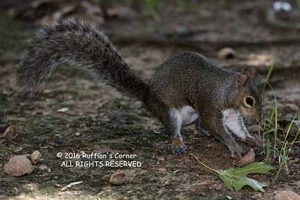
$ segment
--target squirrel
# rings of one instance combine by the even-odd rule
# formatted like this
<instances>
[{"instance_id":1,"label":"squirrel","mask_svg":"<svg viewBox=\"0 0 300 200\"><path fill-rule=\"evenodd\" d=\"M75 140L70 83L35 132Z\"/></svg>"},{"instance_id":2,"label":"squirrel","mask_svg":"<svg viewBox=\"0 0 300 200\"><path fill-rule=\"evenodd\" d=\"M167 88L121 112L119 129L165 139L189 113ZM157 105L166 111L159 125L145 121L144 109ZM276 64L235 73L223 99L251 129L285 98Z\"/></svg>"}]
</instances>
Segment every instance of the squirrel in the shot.
<instances>
[{"instance_id":1,"label":"squirrel","mask_svg":"<svg viewBox=\"0 0 300 200\"><path fill-rule=\"evenodd\" d=\"M257 73L254 67L241 72L232 71L219 66L198 53L187 51L176 55L168 59L159 66L157 71L148 82L141 79L135 73L126 63L120 54L106 37L86 22L76 21L67 21L45 27L40 30L32 44L24 54L17 68L17 83L24 92L33 94L40 90L57 65L66 62L77 65L91 71L111 86L124 93L134 97L141 101L145 106L162 124L170 135L171 143L171 150L175 155L187 152L187 147L184 143L181 133L182 127L195 124L197 130L213 136L227 146L231 153L232 157L241 157L244 149L235 142L236 137L242 141L257 144L255 137L249 134L242 119L259 122L261 113L261 96L253 81Z\"/></svg>"}]
</instances>

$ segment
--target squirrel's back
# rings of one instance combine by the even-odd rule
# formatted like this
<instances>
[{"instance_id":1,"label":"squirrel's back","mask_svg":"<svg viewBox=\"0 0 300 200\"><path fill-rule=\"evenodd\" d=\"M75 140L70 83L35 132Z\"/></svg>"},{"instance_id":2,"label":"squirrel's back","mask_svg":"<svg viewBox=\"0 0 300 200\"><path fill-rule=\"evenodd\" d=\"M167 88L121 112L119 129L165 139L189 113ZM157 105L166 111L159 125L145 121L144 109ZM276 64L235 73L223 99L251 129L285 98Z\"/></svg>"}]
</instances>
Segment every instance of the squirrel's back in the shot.
<instances>
[{"instance_id":1,"label":"squirrel's back","mask_svg":"<svg viewBox=\"0 0 300 200\"><path fill-rule=\"evenodd\" d=\"M221 97L228 86L232 85L234 79L237 74L236 72L225 69L212 62L205 57L195 52L186 51L178 54L166 60L159 68L153 76L150 83L151 89L166 103L181 106L182 103L187 104L195 97L207 101L211 98L225 98Z\"/></svg>"},{"instance_id":2,"label":"squirrel's back","mask_svg":"<svg viewBox=\"0 0 300 200\"><path fill-rule=\"evenodd\" d=\"M139 78L135 74L128 66L119 53L105 36L89 25L78 21L70 21L46 27L39 31L31 46L22 58L17 71L17 81L22 90L26 92L33 93L38 90L49 77L56 66L63 62L67 62L78 65L95 73L114 87L121 91L132 95L143 101L146 98L149 86Z\"/></svg>"}]
</instances>

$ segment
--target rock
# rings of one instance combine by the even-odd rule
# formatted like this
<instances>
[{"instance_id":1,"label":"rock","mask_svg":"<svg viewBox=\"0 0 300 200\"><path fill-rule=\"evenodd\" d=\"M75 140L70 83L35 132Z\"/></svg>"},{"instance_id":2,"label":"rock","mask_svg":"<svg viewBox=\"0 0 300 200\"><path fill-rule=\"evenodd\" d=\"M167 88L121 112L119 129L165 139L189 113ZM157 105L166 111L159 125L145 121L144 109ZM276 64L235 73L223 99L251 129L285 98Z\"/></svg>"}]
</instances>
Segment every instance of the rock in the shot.
<instances>
[{"instance_id":1,"label":"rock","mask_svg":"<svg viewBox=\"0 0 300 200\"><path fill-rule=\"evenodd\" d=\"M158 171L161 172L167 172L167 169L165 168L158 168Z\"/></svg>"},{"instance_id":2,"label":"rock","mask_svg":"<svg viewBox=\"0 0 300 200\"><path fill-rule=\"evenodd\" d=\"M78 137L82 134L80 132L76 132L75 135L76 136Z\"/></svg>"},{"instance_id":3,"label":"rock","mask_svg":"<svg viewBox=\"0 0 300 200\"><path fill-rule=\"evenodd\" d=\"M50 173L51 171L51 169L45 165L42 165L37 168L41 171L48 172Z\"/></svg>"},{"instance_id":4,"label":"rock","mask_svg":"<svg viewBox=\"0 0 300 200\"><path fill-rule=\"evenodd\" d=\"M218 53L218 57L222 59L230 59L235 58L236 54L236 53L232 48L226 47L227 48L222 48Z\"/></svg>"},{"instance_id":5,"label":"rock","mask_svg":"<svg viewBox=\"0 0 300 200\"><path fill-rule=\"evenodd\" d=\"M294 192L289 190L285 190L287 191L281 191L276 194L274 198L274 200L300 200L300 196Z\"/></svg>"},{"instance_id":6,"label":"rock","mask_svg":"<svg viewBox=\"0 0 300 200\"><path fill-rule=\"evenodd\" d=\"M36 164L38 160L39 161L41 159L42 155L39 151L35 150L37 151L35 151L30 155L30 159L33 164Z\"/></svg>"},{"instance_id":7,"label":"rock","mask_svg":"<svg viewBox=\"0 0 300 200\"><path fill-rule=\"evenodd\" d=\"M11 176L22 176L26 174L31 174L33 170L33 167L31 161L26 157L28 156L22 155L17 155L19 156L15 156L9 159L8 163L4 165L4 169L5 173L6 173Z\"/></svg>"}]
</instances>

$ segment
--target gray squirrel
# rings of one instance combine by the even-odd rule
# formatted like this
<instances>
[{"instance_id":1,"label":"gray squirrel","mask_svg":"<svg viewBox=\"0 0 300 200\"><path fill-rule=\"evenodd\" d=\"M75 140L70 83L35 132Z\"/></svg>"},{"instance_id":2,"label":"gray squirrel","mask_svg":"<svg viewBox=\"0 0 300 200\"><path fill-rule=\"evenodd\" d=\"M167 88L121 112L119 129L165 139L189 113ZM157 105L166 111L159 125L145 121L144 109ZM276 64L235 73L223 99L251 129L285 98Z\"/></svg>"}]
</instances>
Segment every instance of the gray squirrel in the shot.
<instances>
[{"instance_id":1,"label":"gray squirrel","mask_svg":"<svg viewBox=\"0 0 300 200\"><path fill-rule=\"evenodd\" d=\"M145 106L163 125L170 135L172 152L176 154L185 153L187 149L181 134L181 127L195 124L197 130L213 136L227 146L233 156L242 157L243 149L235 142L235 137L249 144L257 144L257 139L249 134L242 119L259 122L261 112L261 96L253 81L257 71L252 67L242 72L236 72L219 67L200 54L192 52L184 52L170 58L163 62L148 83L137 76L128 66L119 53L105 36L89 25L79 21L68 21L46 27L39 31L32 45L21 60L17 72L17 83L25 93L34 93L40 90L57 65L64 62L72 63L91 71L110 85L122 92L132 96L143 102Z\"/></svg>"}]
</instances>

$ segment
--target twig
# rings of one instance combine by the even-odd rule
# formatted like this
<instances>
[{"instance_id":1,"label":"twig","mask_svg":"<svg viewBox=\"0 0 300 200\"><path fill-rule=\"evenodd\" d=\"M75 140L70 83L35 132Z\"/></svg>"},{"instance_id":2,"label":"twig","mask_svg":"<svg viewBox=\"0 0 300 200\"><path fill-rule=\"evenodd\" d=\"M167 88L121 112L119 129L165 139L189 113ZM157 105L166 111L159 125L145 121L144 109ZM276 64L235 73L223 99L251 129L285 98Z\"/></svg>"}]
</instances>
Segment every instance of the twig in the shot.
<instances>
[{"instance_id":1,"label":"twig","mask_svg":"<svg viewBox=\"0 0 300 200\"><path fill-rule=\"evenodd\" d=\"M201 165L207 169L208 169L213 172L217 174L220 174L220 172L210 167L199 160L194 154L190 153L191 156L194 157L195 160Z\"/></svg>"},{"instance_id":2,"label":"twig","mask_svg":"<svg viewBox=\"0 0 300 200\"><path fill-rule=\"evenodd\" d=\"M62 188L60 191L65 191L69 188L76 185L80 184L84 181L76 181L78 182L73 182Z\"/></svg>"}]
</instances>

